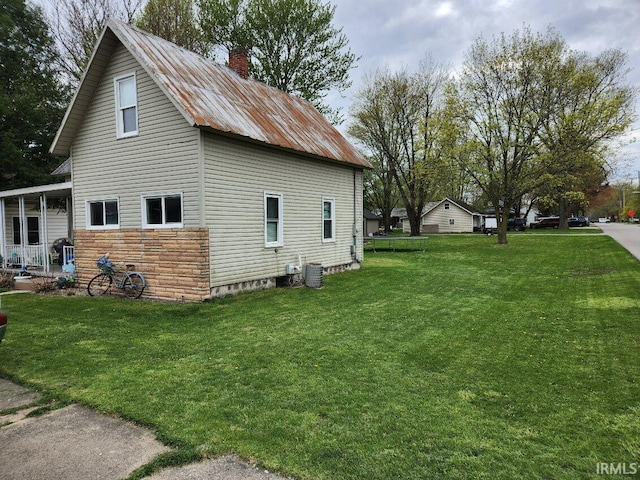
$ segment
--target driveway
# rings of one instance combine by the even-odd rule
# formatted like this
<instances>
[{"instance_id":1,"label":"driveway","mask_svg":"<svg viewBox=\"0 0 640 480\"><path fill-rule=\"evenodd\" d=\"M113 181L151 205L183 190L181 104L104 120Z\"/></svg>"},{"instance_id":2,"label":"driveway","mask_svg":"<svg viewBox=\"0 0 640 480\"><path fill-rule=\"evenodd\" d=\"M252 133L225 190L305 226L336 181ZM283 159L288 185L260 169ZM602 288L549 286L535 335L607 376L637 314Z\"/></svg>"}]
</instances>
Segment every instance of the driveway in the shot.
<instances>
[{"instance_id":1,"label":"driveway","mask_svg":"<svg viewBox=\"0 0 640 480\"><path fill-rule=\"evenodd\" d=\"M105 415L80 405L71 405L36 416L29 416L42 395L34 391L0 378L0 480L117 480L128 477L136 469L150 462L159 455L169 452L170 448L156 440L153 432L114 416ZM145 478L149 480L285 480L284 478L244 462L234 456L225 456L184 466L165 469Z\"/></svg>"},{"instance_id":2,"label":"driveway","mask_svg":"<svg viewBox=\"0 0 640 480\"><path fill-rule=\"evenodd\" d=\"M601 228L605 234L611 237L630 252L633 255L640 260L640 225L624 223L598 223L597 226Z\"/></svg>"}]
</instances>

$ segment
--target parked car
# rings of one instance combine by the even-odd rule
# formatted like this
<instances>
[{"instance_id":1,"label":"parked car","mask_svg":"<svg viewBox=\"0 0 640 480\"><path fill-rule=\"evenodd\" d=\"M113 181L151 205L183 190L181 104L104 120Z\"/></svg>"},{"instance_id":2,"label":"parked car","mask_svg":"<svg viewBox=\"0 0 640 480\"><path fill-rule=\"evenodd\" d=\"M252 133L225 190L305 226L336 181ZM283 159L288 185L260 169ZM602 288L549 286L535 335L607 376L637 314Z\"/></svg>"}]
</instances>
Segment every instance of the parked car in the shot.
<instances>
[{"instance_id":1,"label":"parked car","mask_svg":"<svg viewBox=\"0 0 640 480\"><path fill-rule=\"evenodd\" d=\"M520 231L521 231L525 230L526 226L526 219L524 218L509 218L507 224L507 230Z\"/></svg>"},{"instance_id":2,"label":"parked car","mask_svg":"<svg viewBox=\"0 0 640 480\"><path fill-rule=\"evenodd\" d=\"M0 313L0 344L5 335L7 323L7 315L1 312Z\"/></svg>"},{"instance_id":3,"label":"parked car","mask_svg":"<svg viewBox=\"0 0 640 480\"><path fill-rule=\"evenodd\" d=\"M590 222L588 218L584 217L572 217L568 219L568 223L569 227L582 227L589 226Z\"/></svg>"},{"instance_id":4,"label":"parked car","mask_svg":"<svg viewBox=\"0 0 640 480\"><path fill-rule=\"evenodd\" d=\"M530 228L533 229L548 228L552 228L557 229L559 226L559 217L544 217L546 218L541 218L534 222L530 222Z\"/></svg>"}]
</instances>

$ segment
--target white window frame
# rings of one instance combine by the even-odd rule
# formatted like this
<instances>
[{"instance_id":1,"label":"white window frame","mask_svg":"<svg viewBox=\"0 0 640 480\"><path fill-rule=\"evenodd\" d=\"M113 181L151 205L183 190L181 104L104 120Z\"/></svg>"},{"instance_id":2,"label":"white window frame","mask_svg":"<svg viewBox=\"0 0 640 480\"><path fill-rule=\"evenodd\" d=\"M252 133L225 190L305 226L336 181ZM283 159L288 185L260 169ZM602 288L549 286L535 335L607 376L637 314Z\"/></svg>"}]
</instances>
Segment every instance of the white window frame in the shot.
<instances>
[{"instance_id":1,"label":"white window frame","mask_svg":"<svg viewBox=\"0 0 640 480\"><path fill-rule=\"evenodd\" d=\"M446 202L448 203L444 203L444 208L445 210L449 210L450 208L450 203Z\"/></svg>"},{"instance_id":2,"label":"white window frame","mask_svg":"<svg viewBox=\"0 0 640 480\"><path fill-rule=\"evenodd\" d=\"M137 83L137 79L135 71L114 78L115 103L116 121L116 128L117 138L126 138L138 135L139 126L138 121ZM135 102L130 105L120 106L120 86L122 82L133 78L134 86ZM124 121L123 112L125 109L135 107L135 131L124 132Z\"/></svg>"},{"instance_id":3,"label":"white window frame","mask_svg":"<svg viewBox=\"0 0 640 480\"><path fill-rule=\"evenodd\" d=\"M335 202L335 198L331 197L322 197L322 209L321 213L322 229L322 242L327 243L336 242L336 219ZM329 203L331 206L331 219L326 219L324 217L324 209L325 203ZM330 220L331 222L331 228L330 237L325 236L325 220Z\"/></svg>"},{"instance_id":4,"label":"white window frame","mask_svg":"<svg viewBox=\"0 0 640 480\"><path fill-rule=\"evenodd\" d=\"M40 245L41 230L41 226L40 217L31 215L24 217L25 225L25 231L26 235L27 245ZM20 216L13 215L11 223L12 229L12 237L13 245L22 245L21 240L21 235L19 229L15 230L15 224L17 220L18 225L20 225ZM38 231L30 230L29 227L29 220L34 218L37 222ZM35 242L29 242L29 233L37 233L38 240ZM16 238L20 241L15 242Z\"/></svg>"},{"instance_id":5,"label":"white window frame","mask_svg":"<svg viewBox=\"0 0 640 480\"><path fill-rule=\"evenodd\" d=\"M284 243L283 233L284 229L284 219L283 196L281 193L271 192L264 191L264 242L265 248L275 248L282 247ZM269 241L268 236L268 223L273 221L273 219L268 219L267 214L267 202L269 198L275 198L278 202L278 206L277 233L277 241Z\"/></svg>"},{"instance_id":6,"label":"white window frame","mask_svg":"<svg viewBox=\"0 0 640 480\"><path fill-rule=\"evenodd\" d=\"M141 195L141 207L142 227L146 229L179 228L183 228L184 224L184 198L182 192L171 192L169 193L145 194ZM166 212L165 199L170 197L180 197L180 214L181 222L166 222ZM147 220L147 200L151 199L161 199L161 207L162 223L158 224L150 224Z\"/></svg>"},{"instance_id":7,"label":"white window frame","mask_svg":"<svg viewBox=\"0 0 640 480\"><path fill-rule=\"evenodd\" d=\"M86 230L105 230L120 229L120 207L119 198L110 197L108 198L101 198L87 199L85 203L85 208ZM106 208L105 204L108 202L116 202L118 219L117 224L92 225L91 220L91 204L102 203L103 211L103 221L106 221Z\"/></svg>"}]
</instances>

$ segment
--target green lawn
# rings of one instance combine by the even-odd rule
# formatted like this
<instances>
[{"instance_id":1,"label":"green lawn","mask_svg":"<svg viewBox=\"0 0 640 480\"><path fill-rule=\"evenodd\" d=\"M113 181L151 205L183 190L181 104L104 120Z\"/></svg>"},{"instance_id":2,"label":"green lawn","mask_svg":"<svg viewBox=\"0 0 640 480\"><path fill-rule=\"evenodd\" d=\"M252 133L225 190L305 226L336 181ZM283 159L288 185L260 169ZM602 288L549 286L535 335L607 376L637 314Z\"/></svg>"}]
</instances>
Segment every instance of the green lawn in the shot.
<instances>
[{"instance_id":1,"label":"green lawn","mask_svg":"<svg viewBox=\"0 0 640 480\"><path fill-rule=\"evenodd\" d=\"M367 253L363 270L325 277L324 289L275 289L202 304L166 304L103 298L12 295L3 297L3 309L9 314L9 329L0 350L0 374L40 389L63 402L79 401L155 428L160 439L179 448L187 459L231 452L298 479L467 479L596 478L598 463L640 463L640 263L606 236L509 235L509 245L497 246L495 236L432 236L427 252Z\"/></svg>"}]
</instances>

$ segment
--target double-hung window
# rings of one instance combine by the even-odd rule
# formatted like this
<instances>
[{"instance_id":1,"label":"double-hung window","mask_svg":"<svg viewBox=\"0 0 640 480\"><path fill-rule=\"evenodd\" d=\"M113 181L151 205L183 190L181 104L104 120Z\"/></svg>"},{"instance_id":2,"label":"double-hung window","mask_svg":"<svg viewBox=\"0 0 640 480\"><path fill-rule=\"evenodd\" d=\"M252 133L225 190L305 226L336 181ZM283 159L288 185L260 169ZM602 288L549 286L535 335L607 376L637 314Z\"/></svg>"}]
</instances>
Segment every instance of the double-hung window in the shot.
<instances>
[{"instance_id":1,"label":"double-hung window","mask_svg":"<svg viewBox=\"0 0 640 480\"><path fill-rule=\"evenodd\" d=\"M264 192L264 221L265 247L278 247L283 246L283 198L282 194Z\"/></svg>"},{"instance_id":2,"label":"double-hung window","mask_svg":"<svg viewBox=\"0 0 640 480\"><path fill-rule=\"evenodd\" d=\"M335 199L333 198L323 197L322 202L322 242L335 242Z\"/></svg>"},{"instance_id":3,"label":"double-hung window","mask_svg":"<svg viewBox=\"0 0 640 480\"><path fill-rule=\"evenodd\" d=\"M137 92L136 94L136 78L135 74L130 74L115 79L116 120L117 134L117 138L122 138L137 135L138 131Z\"/></svg>"},{"instance_id":4,"label":"double-hung window","mask_svg":"<svg viewBox=\"0 0 640 480\"><path fill-rule=\"evenodd\" d=\"M117 199L109 199L105 200L91 200L87 201L87 229L115 229L119 228L119 205Z\"/></svg>"},{"instance_id":5,"label":"double-hung window","mask_svg":"<svg viewBox=\"0 0 640 480\"><path fill-rule=\"evenodd\" d=\"M27 244L32 245L37 245L39 242L39 217L26 217L26 224ZM14 245L21 245L20 222L20 217L13 217L12 221L13 233L13 241Z\"/></svg>"},{"instance_id":6,"label":"double-hung window","mask_svg":"<svg viewBox=\"0 0 640 480\"><path fill-rule=\"evenodd\" d=\"M162 195L151 195L143 196L142 200L143 218L143 228L183 228L183 222L182 194L164 194Z\"/></svg>"}]
</instances>

